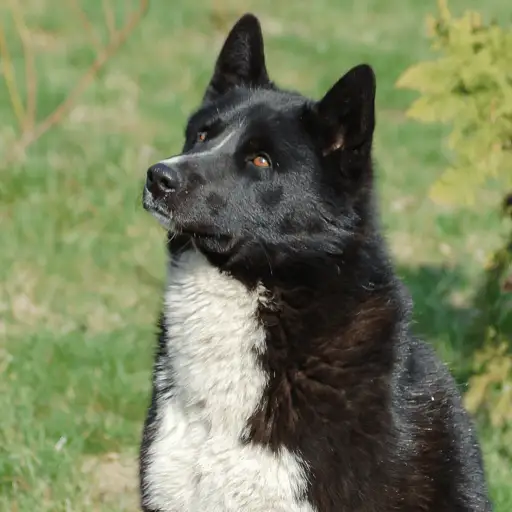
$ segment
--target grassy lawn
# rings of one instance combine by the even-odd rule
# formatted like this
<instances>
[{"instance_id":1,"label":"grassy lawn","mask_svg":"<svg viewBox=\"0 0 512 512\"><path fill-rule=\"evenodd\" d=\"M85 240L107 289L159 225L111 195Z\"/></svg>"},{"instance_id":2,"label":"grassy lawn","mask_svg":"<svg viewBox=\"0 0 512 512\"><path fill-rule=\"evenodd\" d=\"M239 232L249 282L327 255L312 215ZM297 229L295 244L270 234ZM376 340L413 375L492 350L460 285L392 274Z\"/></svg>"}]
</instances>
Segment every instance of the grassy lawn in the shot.
<instances>
[{"instance_id":1,"label":"grassy lawn","mask_svg":"<svg viewBox=\"0 0 512 512\"><path fill-rule=\"evenodd\" d=\"M422 126L405 120L404 112L414 95L393 88L398 75L411 64L430 55L424 28L424 15L435 10L435 1L401 0L327 0L283 2L267 0L153 1L148 14L132 36L79 99L63 122L29 147L25 160L6 164L4 157L15 139L15 120L4 84L0 83L0 348L0 510L12 512L137 510L135 459L148 395L154 328L164 267L163 232L140 206L141 186L147 164L179 151L186 114L198 103L225 33L237 16L250 9L261 17L266 37L269 68L276 82L318 97L350 66L366 60L376 68L378 79L378 121L376 149L384 226L400 272L415 298L415 330L433 343L461 381L467 374L468 365L463 336L472 313L470 303L485 256L499 241L498 219L486 213L497 197L490 191L483 196L478 209L462 211L438 207L427 199L428 188L446 163L442 128ZM60 0L23 0L22 5L37 54L38 85L37 96L38 118L43 118L63 100L94 57L93 47L76 11ZM512 461L503 454L500 438L481 428L490 485L498 512L512 511ZM0 17L23 90L23 53L6 2L1 2ZM486 15L502 19L510 13L509 1L451 0L452 9L460 14L462 7L479 7ZM99 37L107 38L101 1L82 1L88 16ZM120 23L131 2L117 1L113 14Z\"/></svg>"}]
</instances>

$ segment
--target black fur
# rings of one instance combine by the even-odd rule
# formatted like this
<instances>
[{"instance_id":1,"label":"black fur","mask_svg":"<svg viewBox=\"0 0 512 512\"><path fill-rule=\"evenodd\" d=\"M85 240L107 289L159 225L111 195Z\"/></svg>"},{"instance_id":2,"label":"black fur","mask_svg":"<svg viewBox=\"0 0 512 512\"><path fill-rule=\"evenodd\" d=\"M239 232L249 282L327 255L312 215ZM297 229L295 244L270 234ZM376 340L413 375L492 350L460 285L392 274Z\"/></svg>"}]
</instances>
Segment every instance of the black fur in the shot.
<instances>
[{"instance_id":1,"label":"black fur","mask_svg":"<svg viewBox=\"0 0 512 512\"><path fill-rule=\"evenodd\" d=\"M278 89L267 76L260 25L254 16L246 15L235 25L222 50L200 108L191 117L186 130L185 155L206 150L237 129L228 152L208 155L170 170L168 186L174 193L162 195L158 208L163 213L173 210L176 233L169 237L169 250L177 252L192 240L214 265L251 287L261 282L274 298L272 309L262 306L258 314L267 332L267 350L261 361L270 378L260 409L254 412L244 443L260 443L275 451L282 446L300 452L310 467L308 498L319 512L422 511L437 512L490 511L480 451L473 428L452 378L427 345L413 337L409 327L411 303L395 274L376 221L371 150L375 119L374 113L375 77L370 67L363 64L346 73L320 101L309 100L297 93ZM144 455L151 441L152 409L150 409L141 450ZM259 168L251 159L261 154L272 164ZM197 133L207 134L203 142ZM165 356L161 349L156 360Z\"/></svg>"}]
</instances>

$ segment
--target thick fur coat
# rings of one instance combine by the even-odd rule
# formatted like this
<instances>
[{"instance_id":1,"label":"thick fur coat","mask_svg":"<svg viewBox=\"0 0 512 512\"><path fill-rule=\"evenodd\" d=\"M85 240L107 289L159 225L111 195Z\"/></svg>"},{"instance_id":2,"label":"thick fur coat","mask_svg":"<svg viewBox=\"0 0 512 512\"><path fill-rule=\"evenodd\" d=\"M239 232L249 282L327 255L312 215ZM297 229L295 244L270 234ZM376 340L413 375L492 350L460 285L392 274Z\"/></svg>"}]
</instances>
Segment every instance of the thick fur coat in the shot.
<instances>
[{"instance_id":1,"label":"thick fur coat","mask_svg":"<svg viewBox=\"0 0 512 512\"><path fill-rule=\"evenodd\" d=\"M368 65L357 66L344 75L318 102L277 87L267 76L260 25L255 17L247 14L236 23L223 46L202 102L188 122L182 154L161 161L148 170L143 203L168 231L169 262L154 369L152 398L144 429L140 458L141 504L145 512L486 512L491 510L475 431L451 376L429 346L413 337L410 330L410 298L395 274L377 222L371 149L374 129L375 76Z\"/></svg>"}]
</instances>

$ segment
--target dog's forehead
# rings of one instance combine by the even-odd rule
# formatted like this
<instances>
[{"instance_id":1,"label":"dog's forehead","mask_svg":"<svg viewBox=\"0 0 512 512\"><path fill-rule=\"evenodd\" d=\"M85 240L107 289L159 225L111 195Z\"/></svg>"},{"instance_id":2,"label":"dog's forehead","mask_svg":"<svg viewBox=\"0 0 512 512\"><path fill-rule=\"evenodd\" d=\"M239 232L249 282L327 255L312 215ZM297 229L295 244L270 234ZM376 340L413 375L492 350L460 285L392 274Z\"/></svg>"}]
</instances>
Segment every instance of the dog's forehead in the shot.
<instances>
[{"instance_id":1,"label":"dog's forehead","mask_svg":"<svg viewBox=\"0 0 512 512\"><path fill-rule=\"evenodd\" d=\"M190 117L190 124L206 124L219 121L225 124L235 124L246 127L254 122L262 122L287 118L292 119L304 106L309 101L300 94L271 89L257 89L253 90L243 89L235 90L213 103L205 105Z\"/></svg>"},{"instance_id":2,"label":"dog's forehead","mask_svg":"<svg viewBox=\"0 0 512 512\"><path fill-rule=\"evenodd\" d=\"M253 92L242 102L235 107L235 112L243 116L247 119L257 119L259 120L271 118L286 117L291 117L303 108L306 102L305 98L299 95L280 91L260 89Z\"/></svg>"},{"instance_id":3,"label":"dog's forehead","mask_svg":"<svg viewBox=\"0 0 512 512\"><path fill-rule=\"evenodd\" d=\"M252 95L243 102L224 112L220 111L220 117L226 129L230 131L235 130L241 138L243 133L251 137L275 137L286 138L292 135L296 130L296 124L305 101L305 99L264 91Z\"/></svg>"}]
</instances>

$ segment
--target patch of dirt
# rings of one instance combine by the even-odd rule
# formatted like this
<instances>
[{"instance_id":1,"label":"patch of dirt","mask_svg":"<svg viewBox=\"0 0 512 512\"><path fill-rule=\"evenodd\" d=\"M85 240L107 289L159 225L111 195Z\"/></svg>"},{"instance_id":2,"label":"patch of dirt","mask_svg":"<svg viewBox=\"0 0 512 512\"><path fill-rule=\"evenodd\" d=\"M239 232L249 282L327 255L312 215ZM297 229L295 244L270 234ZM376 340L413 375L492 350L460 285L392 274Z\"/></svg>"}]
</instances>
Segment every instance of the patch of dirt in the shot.
<instances>
[{"instance_id":1,"label":"patch of dirt","mask_svg":"<svg viewBox=\"0 0 512 512\"><path fill-rule=\"evenodd\" d=\"M38 299L38 290L41 286L42 275L35 266L19 264L12 267L9 278L4 282L0 290L0 316L6 315L5 329L12 333L26 332L28 327L35 328L43 323L47 327L63 333L69 330L73 327L67 318L55 312L51 305L52 295L50 289L46 294L46 298L44 302ZM8 321L9 315L13 320Z\"/></svg>"},{"instance_id":2,"label":"patch of dirt","mask_svg":"<svg viewBox=\"0 0 512 512\"><path fill-rule=\"evenodd\" d=\"M89 495L92 502L100 507L96 510L102 510L102 506L109 506L123 512L138 512L139 508L138 481L138 469L136 457L124 455L117 453L109 453L98 457L88 457L84 462L82 468L84 476L88 481Z\"/></svg>"}]
</instances>

